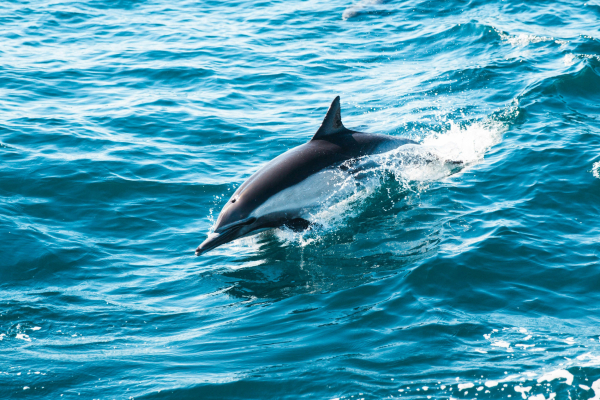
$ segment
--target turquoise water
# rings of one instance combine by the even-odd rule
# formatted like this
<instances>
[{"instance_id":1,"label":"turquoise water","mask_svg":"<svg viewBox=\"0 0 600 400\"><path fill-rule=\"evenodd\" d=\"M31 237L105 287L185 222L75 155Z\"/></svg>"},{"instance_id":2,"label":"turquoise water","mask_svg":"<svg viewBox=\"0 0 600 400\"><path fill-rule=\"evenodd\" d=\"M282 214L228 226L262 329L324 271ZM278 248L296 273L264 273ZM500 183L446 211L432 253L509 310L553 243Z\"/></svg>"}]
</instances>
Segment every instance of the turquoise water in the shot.
<instances>
[{"instance_id":1,"label":"turquoise water","mask_svg":"<svg viewBox=\"0 0 600 400\"><path fill-rule=\"evenodd\" d=\"M0 3L0 305L0 398L105 399L362 399L407 398L415 399L600 398L600 2L582 2L297 0L265 2L237 1L8 1ZM468 167L452 175L432 165L407 162L395 153L338 202L313 215L321 228L301 234L279 229L230 243L197 258L193 252L210 231L223 204L243 181L273 157L308 140L315 133L332 99L340 94L344 124L351 129L412 138L439 156L464 161Z\"/></svg>"}]
</instances>

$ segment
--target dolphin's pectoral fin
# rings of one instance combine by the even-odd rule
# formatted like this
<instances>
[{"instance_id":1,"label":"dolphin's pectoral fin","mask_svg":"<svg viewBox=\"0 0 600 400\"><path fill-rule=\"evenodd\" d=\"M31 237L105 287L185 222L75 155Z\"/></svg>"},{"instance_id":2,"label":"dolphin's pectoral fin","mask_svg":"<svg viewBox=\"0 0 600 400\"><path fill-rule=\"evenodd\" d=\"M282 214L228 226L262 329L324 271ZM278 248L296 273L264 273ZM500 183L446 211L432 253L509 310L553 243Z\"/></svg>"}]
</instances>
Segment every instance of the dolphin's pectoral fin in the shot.
<instances>
[{"instance_id":1,"label":"dolphin's pectoral fin","mask_svg":"<svg viewBox=\"0 0 600 400\"><path fill-rule=\"evenodd\" d=\"M290 220L287 221L282 225L290 229L295 232L301 232L306 230L313 225L311 222L302 218L297 218Z\"/></svg>"},{"instance_id":2,"label":"dolphin's pectoral fin","mask_svg":"<svg viewBox=\"0 0 600 400\"><path fill-rule=\"evenodd\" d=\"M338 95L333 101L320 127L315 134L311 140L317 140L322 139L327 136L347 133L352 132L345 128L342 122L341 117L341 113L340 98Z\"/></svg>"}]
</instances>

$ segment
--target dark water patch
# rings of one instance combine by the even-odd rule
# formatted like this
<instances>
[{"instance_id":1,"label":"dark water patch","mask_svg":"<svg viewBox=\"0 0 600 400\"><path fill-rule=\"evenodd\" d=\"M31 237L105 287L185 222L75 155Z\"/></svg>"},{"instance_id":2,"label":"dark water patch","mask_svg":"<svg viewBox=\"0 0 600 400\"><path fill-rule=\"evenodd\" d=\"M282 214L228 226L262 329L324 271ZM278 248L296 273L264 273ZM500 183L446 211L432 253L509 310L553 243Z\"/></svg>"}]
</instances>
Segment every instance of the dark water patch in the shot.
<instances>
[{"instance_id":1,"label":"dark water patch","mask_svg":"<svg viewBox=\"0 0 600 400\"><path fill-rule=\"evenodd\" d=\"M136 78L139 81L126 84L136 88L142 88L160 85L167 85L170 87L177 87L181 85L187 86L192 85L201 79L210 76L213 72L207 69L199 68L187 68L182 67L165 69L167 68L154 69L142 68L132 69L124 68L115 72L120 77Z\"/></svg>"}]
</instances>

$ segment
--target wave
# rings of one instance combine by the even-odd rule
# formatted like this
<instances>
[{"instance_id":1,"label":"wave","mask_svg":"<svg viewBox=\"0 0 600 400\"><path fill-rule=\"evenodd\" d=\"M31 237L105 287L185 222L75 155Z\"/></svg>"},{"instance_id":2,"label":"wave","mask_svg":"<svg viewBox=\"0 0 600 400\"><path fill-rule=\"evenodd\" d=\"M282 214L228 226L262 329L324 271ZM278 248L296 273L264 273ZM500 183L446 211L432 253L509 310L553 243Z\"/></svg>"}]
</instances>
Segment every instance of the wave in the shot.
<instances>
[{"instance_id":1,"label":"wave","mask_svg":"<svg viewBox=\"0 0 600 400\"><path fill-rule=\"evenodd\" d=\"M569 63L576 58L586 59L577 70L561 74L544 79L537 82L517 98L528 103L539 98L557 98L559 102L581 103L582 108L594 107L595 103L588 101L596 98L598 91L600 91L600 63L597 57L586 57L582 55L575 56L567 58Z\"/></svg>"}]
</instances>

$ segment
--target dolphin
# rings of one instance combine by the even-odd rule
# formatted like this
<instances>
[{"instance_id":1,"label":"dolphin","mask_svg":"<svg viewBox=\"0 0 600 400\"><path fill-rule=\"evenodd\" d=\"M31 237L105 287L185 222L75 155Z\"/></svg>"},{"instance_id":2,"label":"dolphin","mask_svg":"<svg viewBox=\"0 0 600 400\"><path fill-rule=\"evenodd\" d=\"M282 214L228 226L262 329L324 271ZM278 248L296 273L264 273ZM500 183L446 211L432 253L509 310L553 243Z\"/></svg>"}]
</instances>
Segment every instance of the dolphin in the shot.
<instances>
[{"instance_id":1,"label":"dolphin","mask_svg":"<svg viewBox=\"0 0 600 400\"><path fill-rule=\"evenodd\" d=\"M208 237L196 250L197 256L235 239L254 234L267 229L286 226L294 230L305 230L312 224L303 217L315 200L312 192L325 190L317 182L319 178L327 180L327 174L319 174L329 168L344 167L346 162L354 160L364 156L384 153L408 144L419 144L413 140L380 134L362 133L345 128L341 119L340 97L338 95L333 101L320 127L310 141L287 151L264 165L238 188L222 209L213 231Z\"/></svg>"}]
</instances>

